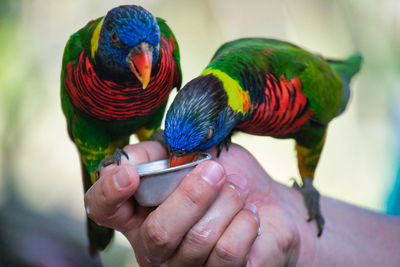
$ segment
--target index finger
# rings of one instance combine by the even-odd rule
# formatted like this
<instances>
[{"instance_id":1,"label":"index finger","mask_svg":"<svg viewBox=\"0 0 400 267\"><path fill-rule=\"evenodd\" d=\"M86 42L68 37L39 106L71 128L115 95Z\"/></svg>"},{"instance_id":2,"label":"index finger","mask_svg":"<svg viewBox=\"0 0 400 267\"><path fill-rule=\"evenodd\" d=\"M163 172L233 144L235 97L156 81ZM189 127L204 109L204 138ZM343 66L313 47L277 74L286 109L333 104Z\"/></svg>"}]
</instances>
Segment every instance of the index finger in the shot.
<instances>
[{"instance_id":1,"label":"index finger","mask_svg":"<svg viewBox=\"0 0 400 267\"><path fill-rule=\"evenodd\" d=\"M153 141L147 141L132 145L128 145L124 147L124 151L128 154L129 158L128 163L135 165L143 163L162 159L167 158L167 153L163 146L159 142ZM122 160L122 164L125 158L126 161L126 157Z\"/></svg>"}]
</instances>

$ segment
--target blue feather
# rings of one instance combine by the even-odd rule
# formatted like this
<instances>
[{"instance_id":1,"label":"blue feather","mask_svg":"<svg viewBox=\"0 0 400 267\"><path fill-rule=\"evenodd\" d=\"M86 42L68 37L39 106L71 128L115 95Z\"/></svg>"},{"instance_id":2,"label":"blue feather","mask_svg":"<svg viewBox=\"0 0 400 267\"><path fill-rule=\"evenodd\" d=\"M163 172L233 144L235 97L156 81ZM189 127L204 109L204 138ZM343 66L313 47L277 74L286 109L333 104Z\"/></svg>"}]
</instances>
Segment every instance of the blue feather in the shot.
<instances>
[{"instance_id":1,"label":"blue feather","mask_svg":"<svg viewBox=\"0 0 400 267\"><path fill-rule=\"evenodd\" d=\"M228 98L221 82L211 74L206 76L201 76L192 80L183 88L179 92L168 111L166 116L164 136L172 151L203 151L219 144L230 134L237 123L240 116L227 105ZM214 128L214 135L208 140L207 138L210 128Z\"/></svg>"},{"instance_id":2,"label":"blue feather","mask_svg":"<svg viewBox=\"0 0 400 267\"><path fill-rule=\"evenodd\" d=\"M159 27L155 18L152 14L140 6L130 5L125 5L111 9L105 17L102 28L100 33L98 49L96 55L96 62L98 61L110 71L116 73L131 73L126 58L132 48L143 42L150 44L153 48L153 66L157 61L159 53L160 31ZM118 43L114 43L111 37L113 32L115 32L119 39Z\"/></svg>"}]
</instances>

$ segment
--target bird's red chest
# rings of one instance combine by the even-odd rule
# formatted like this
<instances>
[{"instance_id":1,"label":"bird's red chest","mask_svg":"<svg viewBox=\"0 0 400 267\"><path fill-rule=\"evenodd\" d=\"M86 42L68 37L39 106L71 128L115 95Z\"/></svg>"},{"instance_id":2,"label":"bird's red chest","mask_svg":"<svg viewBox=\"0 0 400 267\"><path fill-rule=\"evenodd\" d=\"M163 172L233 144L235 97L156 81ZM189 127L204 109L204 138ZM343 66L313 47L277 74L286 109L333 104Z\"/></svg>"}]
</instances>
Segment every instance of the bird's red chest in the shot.
<instances>
[{"instance_id":1,"label":"bird's red chest","mask_svg":"<svg viewBox=\"0 0 400 267\"><path fill-rule=\"evenodd\" d=\"M265 78L266 80L265 97L264 101L260 101L254 108L252 114L249 119L237 126L238 130L252 134L270 136L281 137L297 131L313 114L312 110L307 106L307 98L301 91L302 86L300 78L296 77L291 80L287 80L283 74L278 80L273 74L266 74Z\"/></svg>"},{"instance_id":2,"label":"bird's red chest","mask_svg":"<svg viewBox=\"0 0 400 267\"><path fill-rule=\"evenodd\" d=\"M158 64L157 72L153 74L146 89L142 89L142 84L136 80L128 84L120 84L110 81L102 79L97 75L87 55L83 51L80 55L76 67L69 63L67 64L66 77L64 82L64 86L74 106L85 113L95 118L106 121L113 120L125 120L137 117L147 116L158 108L167 101L168 96L173 87L173 81L174 73L172 51L168 45L164 45L160 50L161 59ZM163 43L166 40L162 39Z\"/></svg>"}]
</instances>

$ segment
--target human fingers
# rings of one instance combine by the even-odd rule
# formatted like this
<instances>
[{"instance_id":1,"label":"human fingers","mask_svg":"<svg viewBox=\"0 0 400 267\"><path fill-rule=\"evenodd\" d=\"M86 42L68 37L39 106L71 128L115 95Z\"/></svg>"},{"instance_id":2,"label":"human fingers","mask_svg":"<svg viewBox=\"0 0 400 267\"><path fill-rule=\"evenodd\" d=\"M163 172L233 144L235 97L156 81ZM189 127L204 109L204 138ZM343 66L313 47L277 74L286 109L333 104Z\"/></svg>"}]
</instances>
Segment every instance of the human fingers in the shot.
<instances>
[{"instance_id":1,"label":"human fingers","mask_svg":"<svg viewBox=\"0 0 400 267\"><path fill-rule=\"evenodd\" d=\"M216 200L201 219L191 228L180 245L178 250L168 262L168 266L203 266L216 243L238 212L243 208L248 194L247 181L242 177L235 175L230 175L228 179Z\"/></svg>"},{"instance_id":2,"label":"human fingers","mask_svg":"<svg viewBox=\"0 0 400 267\"><path fill-rule=\"evenodd\" d=\"M262 204L258 211L261 219L261 227L262 235L258 237L254 243L248 256L248 261L247 266L295 266L299 251L300 242L298 229L296 225L299 218L290 216L288 211L282 205L279 201L274 200L270 200L268 204ZM307 239L302 241L308 243Z\"/></svg>"},{"instance_id":3,"label":"human fingers","mask_svg":"<svg viewBox=\"0 0 400 267\"><path fill-rule=\"evenodd\" d=\"M207 161L198 165L183 181L171 196L147 217L138 231L134 230L124 234L129 236L128 240L134 240L132 244L139 262L142 265L160 264L169 259L181 242L186 233L193 227L206 212L217 197L226 179L223 167L214 161Z\"/></svg>"},{"instance_id":4,"label":"human fingers","mask_svg":"<svg viewBox=\"0 0 400 267\"><path fill-rule=\"evenodd\" d=\"M124 148L124 151L128 153L129 160L123 158L121 166L113 164L104 168L100 175L99 180L85 193L85 205L88 216L94 221L99 224L123 231L131 227L135 220L134 216L135 206L134 202L129 200L136 190L139 184L139 176L133 165L162 158L166 156L165 151L157 142L145 142L135 145L130 145Z\"/></svg>"},{"instance_id":5,"label":"human fingers","mask_svg":"<svg viewBox=\"0 0 400 267\"><path fill-rule=\"evenodd\" d=\"M247 203L244 209L243 209L237 214L216 244L207 261L206 266L244 266L246 263L248 254L254 242L260 233L260 219L255 205L251 203Z\"/></svg>"},{"instance_id":6,"label":"human fingers","mask_svg":"<svg viewBox=\"0 0 400 267\"><path fill-rule=\"evenodd\" d=\"M124 147L124 151L128 154L129 158L128 162L135 165L151 161L159 160L167 157L167 153L163 146L159 142L153 141L146 141L133 145L129 145ZM122 163L126 160L124 156L122 162Z\"/></svg>"},{"instance_id":7,"label":"human fingers","mask_svg":"<svg viewBox=\"0 0 400 267\"><path fill-rule=\"evenodd\" d=\"M129 164L125 164L120 166L110 166L100 178L86 193L84 198L87 216L100 225L102 225L116 229L118 225L124 225L127 218L131 217L133 214L133 204L126 202L136 190L139 184L139 176L135 168Z\"/></svg>"}]
</instances>

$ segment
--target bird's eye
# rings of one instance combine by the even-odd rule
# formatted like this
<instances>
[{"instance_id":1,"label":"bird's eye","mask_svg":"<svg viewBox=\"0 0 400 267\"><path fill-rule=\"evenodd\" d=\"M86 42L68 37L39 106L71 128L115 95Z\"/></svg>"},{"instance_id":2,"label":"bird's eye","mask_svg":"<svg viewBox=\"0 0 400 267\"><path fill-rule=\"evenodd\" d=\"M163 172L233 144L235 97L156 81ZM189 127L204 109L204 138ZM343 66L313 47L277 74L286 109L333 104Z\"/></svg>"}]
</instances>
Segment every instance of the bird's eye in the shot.
<instances>
[{"instance_id":1,"label":"bird's eye","mask_svg":"<svg viewBox=\"0 0 400 267\"><path fill-rule=\"evenodd\" d=\"M211 139L215 133L215 129L214 127L210 127L210 128L207 134L204 139L204 141L207 141Z\"/></svg>"},{"instance_id":2,"label":"bird's eye","mask_svg":"<svg viewBox=\"0 0 400 267\"><path fill-rule=\"evenodd\" d=\"M114 31L112 31L111 34L111 39L114 44L119 42L119 38L116 32Z\"/></svg>"}]
</instances>

